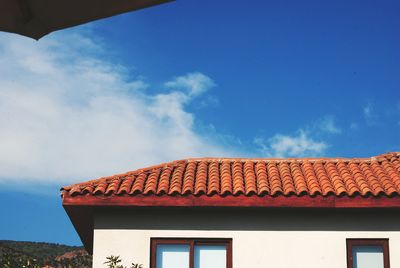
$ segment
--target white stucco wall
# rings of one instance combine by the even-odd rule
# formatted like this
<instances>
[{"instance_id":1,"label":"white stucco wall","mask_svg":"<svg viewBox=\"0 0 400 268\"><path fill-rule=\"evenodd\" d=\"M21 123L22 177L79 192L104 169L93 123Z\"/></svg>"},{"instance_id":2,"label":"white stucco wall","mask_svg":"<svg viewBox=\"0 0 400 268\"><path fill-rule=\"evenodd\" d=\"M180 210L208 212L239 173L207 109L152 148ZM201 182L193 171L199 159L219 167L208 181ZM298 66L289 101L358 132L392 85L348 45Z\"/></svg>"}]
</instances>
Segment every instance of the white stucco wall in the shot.
<instances>
[{"instance_id":1,"label":"white stucco wall","mask_svg":"<svg viewBox=\"0 0 400 268\"><path fill-rule=\"evenodd\" d=\"M150 238L155 237L165 237L232 238L233 268L263 267L284 268L306 267L311 268L346 268L346 238L389 238L390 259L391 267L400 267L400 229L394 221L399 217L388 214L382 216L369 213L353 217L349 214L339 214L331 218L326 218L326 213L319 214L314 212L305 215L299 214L284 217L285 211L277 213L266 213L258 217L259 212L255 212L250 215L239 213L235 216L237 223L232 223L229 216L232 212L222 212L208 216L208 212L204 212L197 220L202 222L196 225L196 215L177 212L168 220L164 220L169 214L164 212L156 213L153 210L152 214L101 212L96 213L94 237L94 252L93 259L95 268L105 267L104 262L106 257L110 255L120 255L127 265L133 261L144 264L144 268L150 268ZM183 221L190 218L187 226ZM311 230L314 222L315 230Z\"/></svg>"}]
</instances>

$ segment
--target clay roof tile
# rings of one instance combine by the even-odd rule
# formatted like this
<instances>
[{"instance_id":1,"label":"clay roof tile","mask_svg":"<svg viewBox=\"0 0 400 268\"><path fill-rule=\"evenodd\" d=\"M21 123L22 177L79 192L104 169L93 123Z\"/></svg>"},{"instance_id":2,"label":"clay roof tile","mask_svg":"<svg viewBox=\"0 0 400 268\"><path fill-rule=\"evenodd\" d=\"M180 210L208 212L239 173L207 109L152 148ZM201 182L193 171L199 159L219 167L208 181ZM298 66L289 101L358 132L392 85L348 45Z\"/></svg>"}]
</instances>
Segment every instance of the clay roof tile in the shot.
<instances>
[{"instance_id":1,"label":"clay roof tile","mask_svg":"<svg viewBox=\"0 0 400 268\"><path fill-rule=\"evenodd\" d=\"M400 153L389 153L370 158L315 158L267 159L201 158L176 161L138 170L64 187L62 189L63 193L73 197L85 195L109 196L118 195L180 195L211 196L216 195L225 196L230 195L235 196L242 195L246 196L255 195L261 196L268 195L273 197L281 195L285 196L296 195L324 196L331 195L341 196L345 195L378 196L384 195L389 196L400 195Z\"/></svg>"}]
</instances>

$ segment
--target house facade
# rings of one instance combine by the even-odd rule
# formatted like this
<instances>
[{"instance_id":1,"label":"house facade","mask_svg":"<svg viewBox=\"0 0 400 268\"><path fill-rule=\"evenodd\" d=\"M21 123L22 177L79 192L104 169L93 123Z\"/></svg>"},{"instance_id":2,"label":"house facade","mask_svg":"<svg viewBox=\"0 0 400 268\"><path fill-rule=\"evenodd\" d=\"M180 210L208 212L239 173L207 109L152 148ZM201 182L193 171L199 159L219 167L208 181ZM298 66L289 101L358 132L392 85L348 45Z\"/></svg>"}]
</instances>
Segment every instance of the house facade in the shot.
<instances>
[{"instance_id":1,"label":"house facade","mask_svg":"<svg viewBox=\"0 0 400 268\"><path fill-rule=\"evenodd\" d=\"M133 262L143 264L144 268L177 268L324 267L375 268L400 267L400 153L390 153L371 158L245 159L209 158L181 160L69 186L62 188L63 205L88 251L93 254L93 267L103 267L107 256L119 255L127 266Z\"/></svg>"}]
</instances>

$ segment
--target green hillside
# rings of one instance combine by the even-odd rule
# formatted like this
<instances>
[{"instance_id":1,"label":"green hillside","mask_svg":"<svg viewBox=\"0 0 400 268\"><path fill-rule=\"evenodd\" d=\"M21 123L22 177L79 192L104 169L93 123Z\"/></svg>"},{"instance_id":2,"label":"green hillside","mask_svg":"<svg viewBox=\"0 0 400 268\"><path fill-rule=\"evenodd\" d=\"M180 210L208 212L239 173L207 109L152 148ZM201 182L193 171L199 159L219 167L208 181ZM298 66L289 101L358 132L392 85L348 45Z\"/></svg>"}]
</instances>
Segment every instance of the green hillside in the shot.
<instances>
[{"instance_id":1,"label":"green hillside","mask_svg":"<svg viewBox=\"0 0 400 268\"><path fill-rule=\"evenodd\" d=\"M28 242L0 240L0 268L16 268L23 267L32 268L45 267L64 268L73 268L78 267L83 268L87 268L91 267L91 256L87 254L83 247L76 247L50 243Z\"/></svg>"}]
</instances>

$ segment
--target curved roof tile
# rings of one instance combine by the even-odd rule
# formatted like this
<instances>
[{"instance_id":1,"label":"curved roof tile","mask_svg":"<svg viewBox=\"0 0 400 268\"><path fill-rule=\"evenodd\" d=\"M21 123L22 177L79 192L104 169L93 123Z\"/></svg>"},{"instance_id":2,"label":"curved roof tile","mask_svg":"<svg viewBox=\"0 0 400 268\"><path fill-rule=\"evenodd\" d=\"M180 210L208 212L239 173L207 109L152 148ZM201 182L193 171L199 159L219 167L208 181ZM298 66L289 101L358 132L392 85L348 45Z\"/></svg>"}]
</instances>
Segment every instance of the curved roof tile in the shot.
<instances>
[{"instance_id":1,"label":"curved roof tile","mask_svg":"<svg viewBox=\"0 0 400 268\"><path fill-rule=\"evenodd\" d=\"M370 158L301 158L279 159L252 159L206 158L181 160L99 179L64 187L60 189L71 196L96 195L120 196L141 194L158 196L181 195L211 196L216 195L225 196L229 195L236 196L240 195L249 196L253 195L262 196L320 195L351 196L357 195L361 196L400 195L400 152L394 152Z\"/></svg>"}]
</instances>

